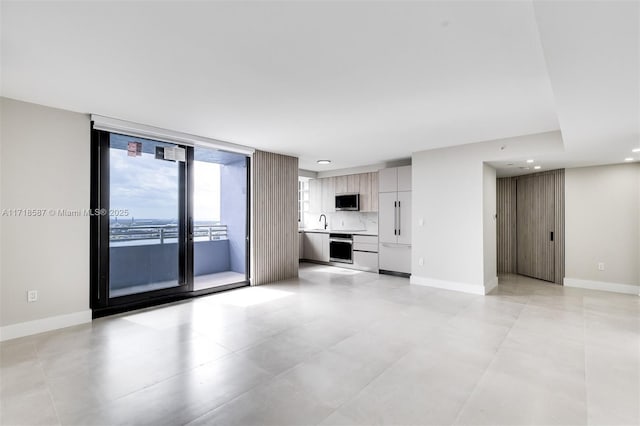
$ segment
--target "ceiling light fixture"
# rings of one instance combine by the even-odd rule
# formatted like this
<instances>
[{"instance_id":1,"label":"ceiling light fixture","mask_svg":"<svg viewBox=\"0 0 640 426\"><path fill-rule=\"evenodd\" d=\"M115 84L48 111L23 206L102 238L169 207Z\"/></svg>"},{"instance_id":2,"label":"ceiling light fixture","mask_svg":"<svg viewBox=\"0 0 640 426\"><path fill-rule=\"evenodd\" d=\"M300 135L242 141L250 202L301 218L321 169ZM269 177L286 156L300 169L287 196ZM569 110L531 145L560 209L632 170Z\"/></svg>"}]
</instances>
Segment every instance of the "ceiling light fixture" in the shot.
<instances>
[{"instance_id":1,"label":"ceiling light fixture","mask_svg":"<svg viewBox=\"0 0 640 426\"><path fill-rule=\"evenodd\" d=\"M541 166L538 165L533 167L535 168L533 169L537 170L541 169Z\"/></svg>"},{"instance_id":2,"label":"ceiling light fixture","mask_svg":"<svg viewBox=\"0 0 640 426\"><path fill-rule=\"evenodd\" d=\"M331 163L331 160L317 160L317 163L322 165L326 165Z\"/></svg>"},{"instance_id":3,"label":"ceiling light fixture","mask_svg":"<svg viewBox=\"0 0 640 426\"><path fill-rule=\"evenodd\" d=\"M640 152L640 148L634 148L636 149L632 149L632 152L636 153Z\"/></svg>"},{"instance_id":4,"label":"ceiling light fixture","mask_svg":"<svg viewBox=\"0 0 640 426\"><path fill-rule=\"evenodd\" d=\"M628 157L623 160L625 161L634 161L634 158L630 157Z\"/></svg>"},{"instance_id":5,"label":"ceiling light fixture","mask_svg":"<svg viewBox=\"0 0 640 426\"><path fill-rule=\"evenodd\" d=\"M532 163L535 161L533 159L530 159L526 160L526 163Z\"/></svg>"}]
</instances>

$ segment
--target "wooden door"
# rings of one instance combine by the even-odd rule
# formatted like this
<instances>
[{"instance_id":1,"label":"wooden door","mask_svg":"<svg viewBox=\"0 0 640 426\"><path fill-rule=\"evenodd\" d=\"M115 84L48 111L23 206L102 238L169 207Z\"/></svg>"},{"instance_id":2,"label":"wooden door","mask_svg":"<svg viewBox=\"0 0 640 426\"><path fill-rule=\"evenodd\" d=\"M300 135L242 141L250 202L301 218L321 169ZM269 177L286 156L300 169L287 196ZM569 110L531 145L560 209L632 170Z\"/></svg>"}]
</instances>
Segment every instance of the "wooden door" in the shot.
<instances>
[{"instance_id":1,"label":"wooden door","mask_svg":"<svg viewBox=\"0 0 640 426\"><path fill-rule=\"evenodd\" d=\"M548 174L524 176L517 179L517 209L517 273L524 275L548 281L554 282L555 278L555 180L553 175Z\"/></svg>"}]
</instances>

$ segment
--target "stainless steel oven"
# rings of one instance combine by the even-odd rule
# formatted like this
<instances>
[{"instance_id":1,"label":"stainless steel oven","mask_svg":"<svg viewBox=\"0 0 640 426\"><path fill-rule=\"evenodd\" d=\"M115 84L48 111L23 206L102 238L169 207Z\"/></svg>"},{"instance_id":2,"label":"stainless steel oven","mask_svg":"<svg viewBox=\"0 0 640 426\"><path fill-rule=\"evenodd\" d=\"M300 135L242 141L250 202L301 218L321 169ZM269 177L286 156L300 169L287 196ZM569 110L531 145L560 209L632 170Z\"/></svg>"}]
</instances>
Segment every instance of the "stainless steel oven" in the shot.
<instances>
[{"instance_id":1,"label":"stainless steel oven","mask_svg":"<svg viewBox=\"0 0 640 426\"><path fill-rule=\"evenodd\" d=\"M332 233L329 235L330 255L330 261L346 263L353 263L352 247L353 239L351 234L344 234Z\"/></svg>"}]
</instances>

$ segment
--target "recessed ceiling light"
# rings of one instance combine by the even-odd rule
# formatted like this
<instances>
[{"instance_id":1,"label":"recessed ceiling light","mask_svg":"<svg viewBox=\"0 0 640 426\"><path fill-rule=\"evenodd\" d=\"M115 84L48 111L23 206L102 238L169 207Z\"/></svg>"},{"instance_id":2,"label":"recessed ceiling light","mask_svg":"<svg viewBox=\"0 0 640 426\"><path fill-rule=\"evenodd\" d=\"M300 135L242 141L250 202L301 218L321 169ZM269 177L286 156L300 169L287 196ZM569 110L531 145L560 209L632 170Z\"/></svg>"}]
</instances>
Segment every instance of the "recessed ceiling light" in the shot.
<instances>
[{"instance_id":1,"label":"recessed ceiling light","mask_svg":"<svg viewBox=\"0 0 640 426\"><path fill-rule=\"evenodd\" d=\"M541 169L541 166L537 165L539 166L534 166L534 169L538 170Z\"/></svg>"},{"instance_id":2,"label":"recessed ceiling light","mask_svg":"<svg viewBox=\"0 0 640 426\"><path fill-rule=\"evenodd\" d=\"M525 161L528 163L532 163L535 161L533 159L529 159Z\"/></svg>"},{"instance_id":3,"label":"recessed ceiling light","mask_svg":"<svg viewBox=\"0 0 640 426\"><path fill-rule=\"evenodd\" d=\"M326 165L331 163L331 160L317 160L317 163L322 165Z\"/></svg>"},{"instance_id":4,"label":"recessed ceiling light","mask_svg":"<svg viewBox=\"0 0 640 426\"><path fill-rule=\"evenodd\" d=\"M636 153L640 152L640 148L634 148L636 149L632 149L632 152Z\"/></svg>"},{"instance_id":5,"label":"recessed ceiling light","mask_svg":"<svg viewBox=\"0 0 640 426\"><path fill-rule=\"evenodd\" d=\"M630 157L626 157L624 161L634 161L634 158Z\"/></svg>"}]
</instances>

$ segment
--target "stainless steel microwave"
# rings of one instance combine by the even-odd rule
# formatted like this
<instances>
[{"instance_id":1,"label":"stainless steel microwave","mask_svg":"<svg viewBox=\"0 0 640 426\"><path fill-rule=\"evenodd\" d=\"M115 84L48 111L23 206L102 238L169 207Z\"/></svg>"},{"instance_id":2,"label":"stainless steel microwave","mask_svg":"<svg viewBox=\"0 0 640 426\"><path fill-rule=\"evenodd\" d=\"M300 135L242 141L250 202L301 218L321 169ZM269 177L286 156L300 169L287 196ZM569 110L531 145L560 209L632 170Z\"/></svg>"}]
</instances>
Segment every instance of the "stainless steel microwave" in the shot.
<instances>
[{"instance_id":1,"label":"stainless steel microwave","mask_svg":"<svg viewBox=\"0 0 640 426\"><path fill-rule=\"evenodd\" d=\"M359 194L342 194L335 196L335 211L359 211Z\"/></svg>"}]
</instances>

